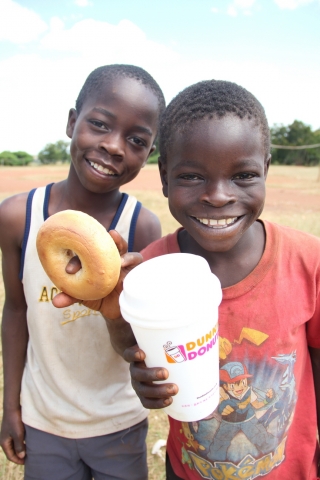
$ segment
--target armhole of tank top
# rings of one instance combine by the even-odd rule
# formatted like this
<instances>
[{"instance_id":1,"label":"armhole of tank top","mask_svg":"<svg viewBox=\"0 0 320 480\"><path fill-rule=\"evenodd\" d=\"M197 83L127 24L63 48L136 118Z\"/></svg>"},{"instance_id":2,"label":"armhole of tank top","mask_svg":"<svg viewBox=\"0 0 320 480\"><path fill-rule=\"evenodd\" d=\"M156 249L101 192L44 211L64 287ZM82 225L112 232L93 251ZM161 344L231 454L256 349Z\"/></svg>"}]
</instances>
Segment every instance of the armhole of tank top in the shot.
<instances>
[{"instance_id":1,"label":"armhole of tank top","mask_svg":"<svg viewBox=\"0 0 320 480\"><path fill-rule=\"evenodd\" d=\"M22 282L25 256L25 252L28 240L30 229L31 217L32 203L34 194L36 190L36 188L30 191L28 195L26 206L26 214L25 227L22 245L21 258L20 267L19 278Z\"/></svg>"},{"instance_id":2,"label":"armhole of tank top","mask_svg":"<svg viewBox=\"0 0 320 480\"><path fill-rule=\"evenodd\" d=\"M124 193L123 192L121 201L114 217L108 230L112 230L115 229L121 215L128 199L128 194Z\"/></svg>"},{"instance_id":3,"label":"armhole of tank top","mask_svg":"<svg viewBox=\"0 0 320 480\"><path fill-rule=\"evenodd\" d=\"M49 216L48 208L49 204L51 189L54 183L52 183L46 186L44 202L43 207L43 217L45 221Z\"/></svg>"},{"instance_id":4,"label":"armhole of tank top","mask_svg":"<svg viewBox=\"0 0 320 480\"><path fill-rule=\"evenodd\" d=\"M26 216L24 236L23 238L21 256L19 278L22 282L23 277L23 273L26 249L28 241L30 229L32 209L32 205L33 199L36 189L36 188L29 192L27 200L26 209ZM43 209L43 215L45 221L48 217L48 207L50 195L51 190L53 183L46 186L44 202Z\"/></svg>"},{"instance_id":5,"label":"armhole of tank top","mask_svg":"<svg viewBox=\"0 0 320 480\"><path fill-rule=\"evenodd\" d=\"M132 252L133 250L134 240L135 236L135 232L138 218L142 205L140 201L137 201L132 217L130 225L128 241L128 252Z\"/></svg>"}]
</instances>

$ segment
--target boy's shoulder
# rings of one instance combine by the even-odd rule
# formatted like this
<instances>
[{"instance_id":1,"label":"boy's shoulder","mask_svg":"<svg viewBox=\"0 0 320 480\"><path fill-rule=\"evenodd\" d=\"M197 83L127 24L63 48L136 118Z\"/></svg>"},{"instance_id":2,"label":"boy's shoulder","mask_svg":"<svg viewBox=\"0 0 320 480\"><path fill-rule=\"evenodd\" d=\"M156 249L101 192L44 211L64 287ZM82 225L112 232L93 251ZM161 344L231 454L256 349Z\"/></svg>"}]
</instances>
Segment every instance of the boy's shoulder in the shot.
<instances>
[{"instance_id":1,"label":"boy's shoulder","mask_svg":"<svg viewBox=\"0 0 320 480\"><path fill-rule=\"evenodd\" d=\"M7 198L3 200L0 204L0 223L2 227L8 222L11 223L16 223L20 221L25 219L26 207L27 200L28 196L28 192L24 192Z\"/></svg>"},{"instance_id":2,"label":"boy's shoulder","mask_svg":"<svg viewBox=\"0 0 320 480\"><path fill-rule=\"evenodd\" d=\"M155 257L167 254L174 253L180 253L180 249L178 241L178 233L180 228L173 233L167 235L153 242L140 252L142 255L145 261Z\"/></svg>"},{"instance_id":3,"label":"boy's shoulder","mask_svg":"<svg viewBox=\"0 0 320 480\"><path fill-rule=\"evenodd\" d=\"M270 228L277 230L279 234L283 237L284 241L294 244L303 240L308 242L320 245L320 238L310 233L305 232L294 228L265 220L262 222L267 226L268 224Z\"/></svg>"},{"instance_id":4,"label":"boy's shoulder","mask_svg":"<svg viewBox=\"0 0 320 480\"><path fill-rule=\"evenodd\" d=\"M264 220L264 224L268 235L275 239L278 244L280 249L288 255L295 255L301 258L310 259L314 258L314 260L320 263L320 238L309 233L286 226Z\"/></svg>"},{"instance_id":5,"label":"boy's shoulder","mask_svg":"<svg viewBox=\"0 0 320 480\"><path fill-rule=\"evenodd\" d=\"M136 230L134 244L134 251L140 251L153 242L161 237L161 226L159 218L152 212L146 208L142 206L137 220Z\"/></svg>"},{"instance_id":6,"label":"boy's shoulder","mask_svg":"<svg viewBox=\"0 0 320 480\"><path fill-rule=\"evenodd\" d=\"M26 192L5 199L0 205L0 245L2 249L8 243L13 243L16 245L21 245L24 231L26 214L26 206L28 195L28 193Z\"/></svg>"}]
</instances>

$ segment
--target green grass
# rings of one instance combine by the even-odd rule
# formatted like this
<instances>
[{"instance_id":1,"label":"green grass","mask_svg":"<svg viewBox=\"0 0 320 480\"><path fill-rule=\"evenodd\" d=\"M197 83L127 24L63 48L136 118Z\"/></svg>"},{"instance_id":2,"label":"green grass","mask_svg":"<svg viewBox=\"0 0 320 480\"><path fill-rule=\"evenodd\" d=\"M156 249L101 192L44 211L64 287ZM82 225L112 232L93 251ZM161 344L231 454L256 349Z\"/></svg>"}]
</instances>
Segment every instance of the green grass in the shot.
<instances>
[{"instance_id":1,"label":"green grass","mask_svg":"<svg viewBox=\"0 0 320 480\"><path fill-rule=\"evenodd\" d=\"M267 192L268 200L262 217L270 220L312 233L320 237L320 183L317 179L318 175L318 167L295 167L271 166L267 184ZM167 415L161 410L151 412L149 418L149 430L147 442L148 448L149 480L161 480L165 478L164 459L151 454L152 447L157 440L166 438L168 429ZM147 191L132 192L145 206L156 213L160 218L164 235L174 231L179 224L171 217L166 200L160 192ZM0 479L7 480L19 480L23 478L23 469L7 461L1 451L0 456ZM4 289L0 271L0 311L2 312L4 297ZM51 166L52 171L43 174L49 181L53 179L52 173L56 170ZM13 174L22 175L26 172L18 168L13 170ZM0 192L0 201L9 196L4 192ZM295 198L298 191L303 201ZM2 370L1 368L0 389L2 391ZM154 165L148 165L144 168L158 168ZM274 205L273 200L275 195L278 200ZM163 458L165 453L163 448ZM59 180L58 174L56 180Z\"/></svg>"}]
</instances>

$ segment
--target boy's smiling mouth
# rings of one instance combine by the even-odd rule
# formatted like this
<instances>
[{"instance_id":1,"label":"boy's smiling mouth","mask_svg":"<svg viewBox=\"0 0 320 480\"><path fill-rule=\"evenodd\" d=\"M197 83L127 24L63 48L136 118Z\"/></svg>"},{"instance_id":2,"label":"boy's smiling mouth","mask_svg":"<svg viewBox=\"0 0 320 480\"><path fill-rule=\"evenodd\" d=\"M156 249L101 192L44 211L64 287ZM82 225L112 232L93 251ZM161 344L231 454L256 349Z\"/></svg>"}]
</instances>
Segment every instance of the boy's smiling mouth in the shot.
<instances>
[{"instance_id":1,"label":"boy's smiling mouth","mask_svg":"<svg viewBox=\"0 0 320 480\"><path fill-rule=\"evenodd\" d=\"M104 173L108 175L113 175L113 176L117 175L115 172L106 167L104 167L101 165L92 161L88 160L87 161L92 167L100 172Z\"/></svg>"},{"instance_id":2,"label":"boy's smiling mouth","mask_svg":"<svg viewBox=\"0 0 320 480\"><path fill-rule=\"evenodd\" d=\"M211 228L224 228L235 223L238 219L240 217L228 217L220 219L207 218L203 218L193 217L194 218L199 222Z\"/></svg>"}]
</instances>

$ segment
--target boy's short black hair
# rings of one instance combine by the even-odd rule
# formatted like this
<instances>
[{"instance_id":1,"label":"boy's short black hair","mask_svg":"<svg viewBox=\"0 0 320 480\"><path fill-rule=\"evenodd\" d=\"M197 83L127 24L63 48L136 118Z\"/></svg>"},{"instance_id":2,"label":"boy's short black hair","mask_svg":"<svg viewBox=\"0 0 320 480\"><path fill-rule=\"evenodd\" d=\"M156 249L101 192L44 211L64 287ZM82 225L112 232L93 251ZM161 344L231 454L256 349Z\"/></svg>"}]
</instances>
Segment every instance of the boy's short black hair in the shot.
<instances>
[{"instance_id":1,"label":"boy's short black hair","mask_svg":"<svg viewBox=\"0 0 320 480\"><path fill-rule=\"evenodd\" d=\"M165 163L167 159L167 153L168 147L175 133L186 131L193 122L204 118L223 117L230 114L243 118L252 119L261 130L266 156L270 153L270 131L264 109L258 100L248 91L242 87L232 82L217 80L202 81L187 88L178 94L168 105L160 125L160 139L159 148L162 161Z\"/></svg>"},{"instance_id":2,"label":"boy's short black hair","mask_svg":"<svg viewBox=\"0 0 320 480\"><path fill-rule=\"evenodd\" d=\"M135 79L148 87L154 93L158 100L160 119L165 109L165 99L162 90L152 76L142 68L136 66L123 64L115 64L111 65L106 65L97 68L90 73L81 89L76 101L76 105L75 106L77 113L80 113L82 107L87 97L98 90L98 91L109 81L121 77Z\"/></svg>"}]
</instances>

